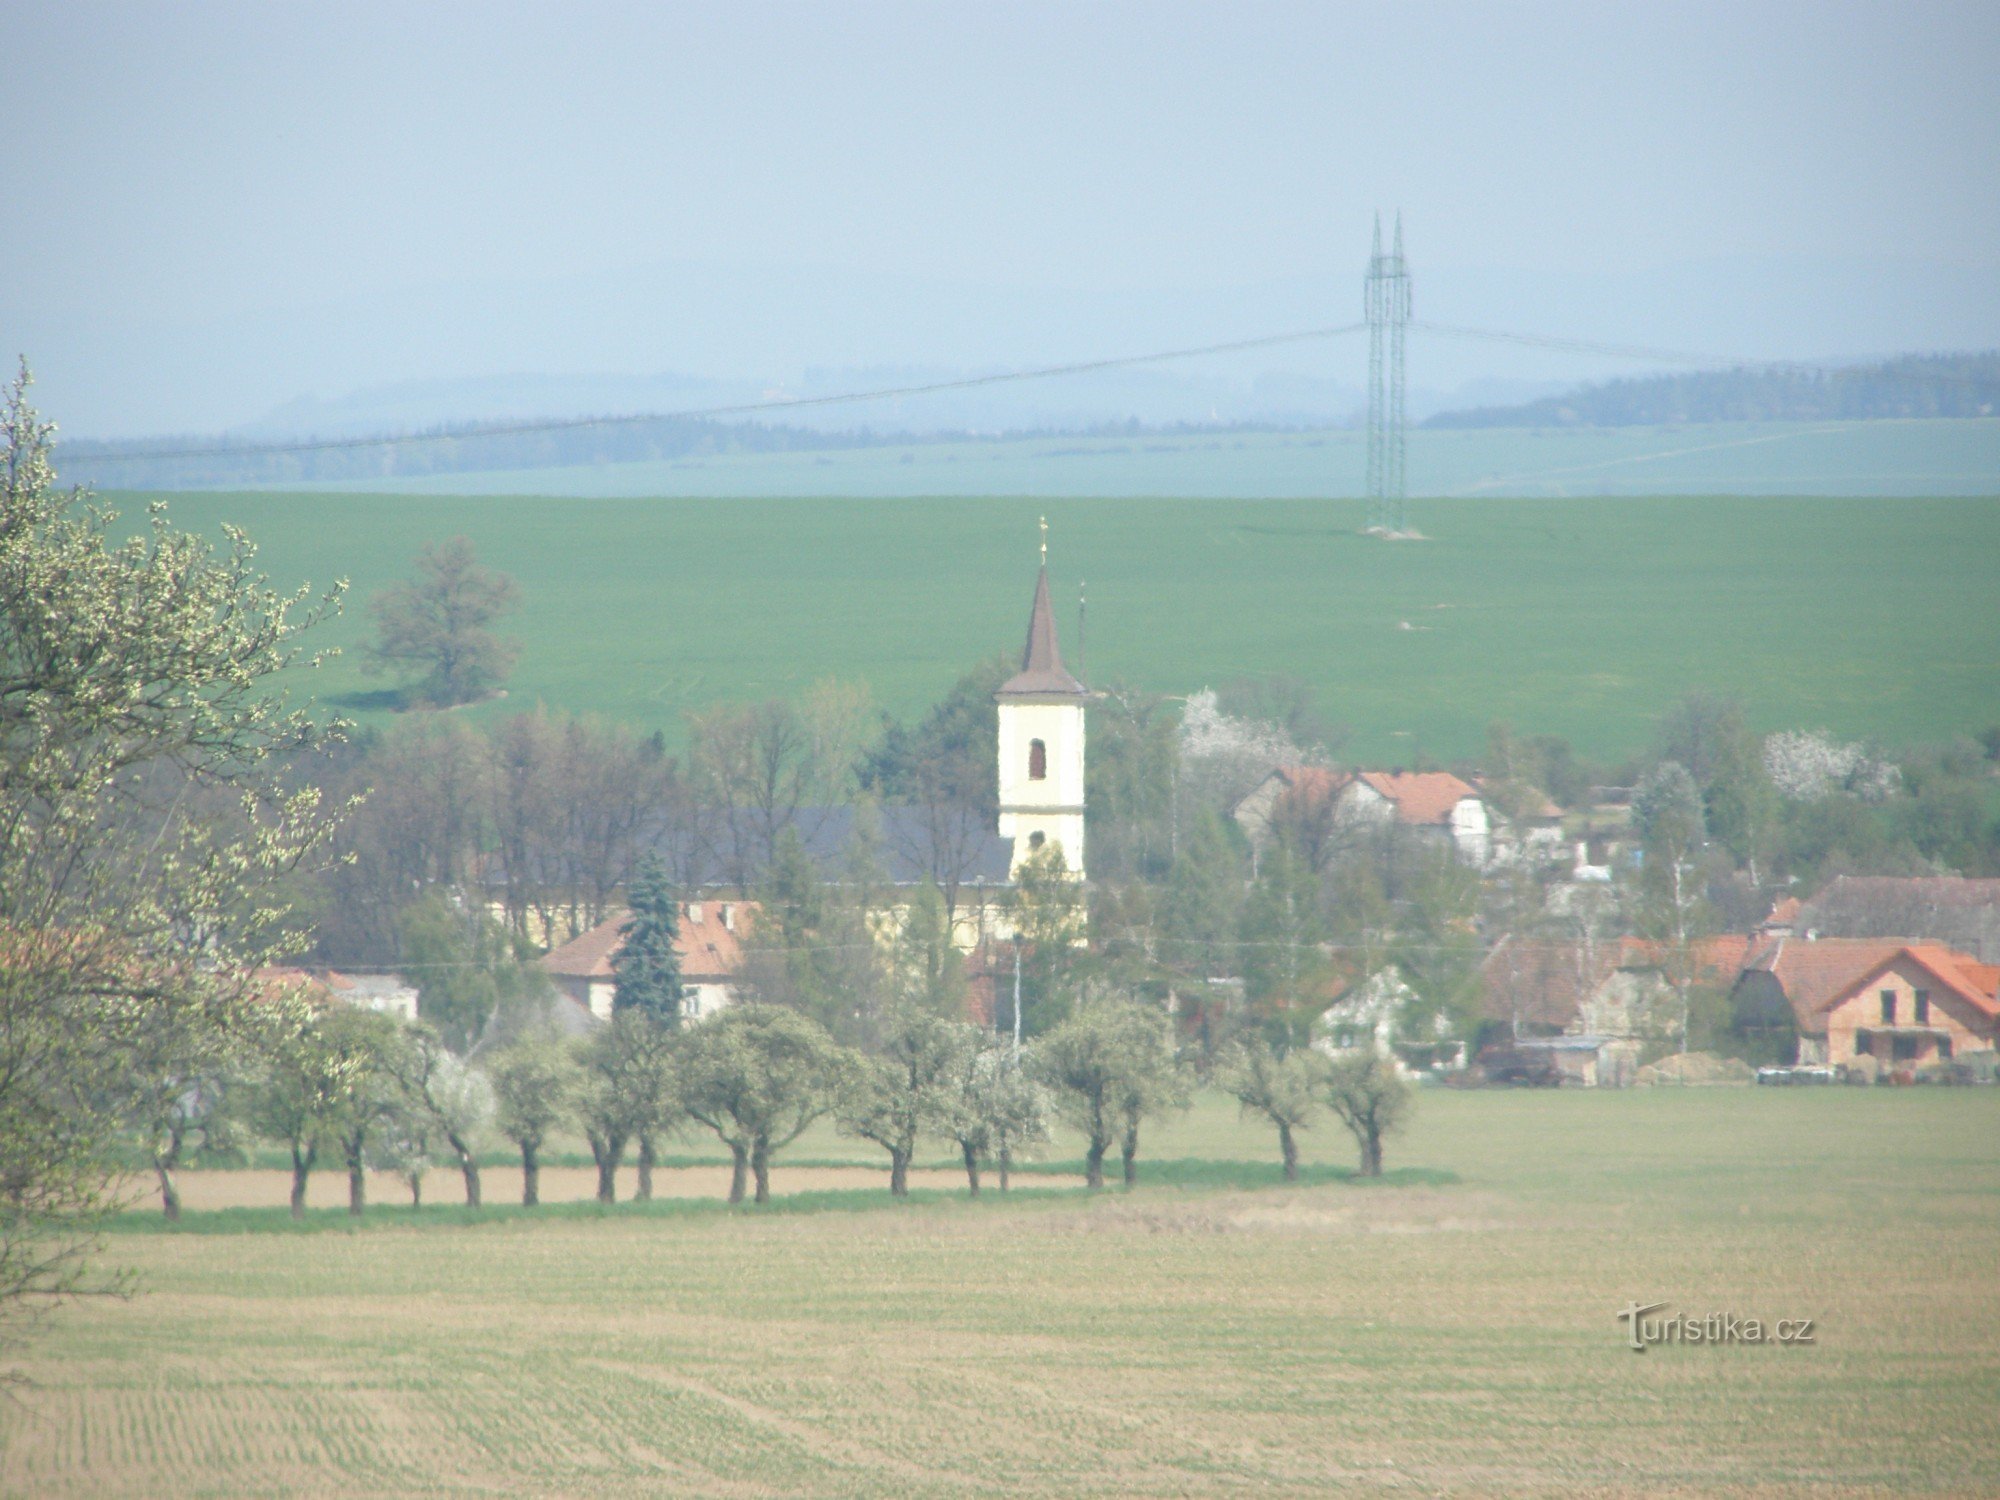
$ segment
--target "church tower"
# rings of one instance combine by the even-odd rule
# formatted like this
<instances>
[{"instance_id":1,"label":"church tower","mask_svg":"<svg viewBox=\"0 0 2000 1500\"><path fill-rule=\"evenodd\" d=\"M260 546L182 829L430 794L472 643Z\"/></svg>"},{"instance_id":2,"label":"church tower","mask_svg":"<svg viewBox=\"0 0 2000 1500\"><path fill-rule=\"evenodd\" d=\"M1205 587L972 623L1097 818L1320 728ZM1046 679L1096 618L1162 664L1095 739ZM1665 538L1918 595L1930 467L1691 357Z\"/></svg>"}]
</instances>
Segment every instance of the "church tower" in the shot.
<instances>
[{"instance_id":1,"label":"church tower","mask_svg":"<svg viewBox=\"0 0 2000 1500\"><path fill-rule=\"evenodd\" d=\"M998 834L1013 841L1012 861L1015 868L1048 843L1060 846L1069 872L1081 879L1085 873L1085 707L1089 692L1063 665L1058 646L1046 568L1046 526L1043 522L1042 558L1020 671L998 689Z\"/></svg>"}]
</instances>

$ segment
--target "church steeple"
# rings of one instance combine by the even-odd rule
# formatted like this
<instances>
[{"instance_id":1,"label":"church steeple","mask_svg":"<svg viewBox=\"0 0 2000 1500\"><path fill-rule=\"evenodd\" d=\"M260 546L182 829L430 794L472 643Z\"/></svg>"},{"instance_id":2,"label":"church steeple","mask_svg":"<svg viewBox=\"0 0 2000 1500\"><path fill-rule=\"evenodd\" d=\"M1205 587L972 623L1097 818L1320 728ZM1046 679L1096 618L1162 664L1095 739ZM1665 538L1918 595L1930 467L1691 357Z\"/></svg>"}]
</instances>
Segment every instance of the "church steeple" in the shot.
<instances>
[{"instance_id":1,"label":"church steeple","mask_svg":"<svg viewBox=\"0 0 2000 1500\"><path fill-rule=\"evenodd\" d=\"M1012 840L1014 869L1049 845L1060 850L1068 872L1081 879L1085 874L1085 710L1090 693L1062 663L1048 581L1046 525L1043 521L1042 557L1019 671L998 689L998 779L999 833Z\"/></svg>"}]
</instances>

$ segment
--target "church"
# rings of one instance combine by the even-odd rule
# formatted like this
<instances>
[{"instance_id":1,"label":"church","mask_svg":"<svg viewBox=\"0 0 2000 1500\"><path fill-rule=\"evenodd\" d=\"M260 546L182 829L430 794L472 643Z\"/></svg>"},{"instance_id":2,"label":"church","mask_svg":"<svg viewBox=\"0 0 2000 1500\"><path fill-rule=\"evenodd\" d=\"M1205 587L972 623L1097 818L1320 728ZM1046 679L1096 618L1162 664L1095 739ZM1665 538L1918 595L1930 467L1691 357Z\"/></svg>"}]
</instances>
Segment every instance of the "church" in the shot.
<instances>
[{"instance_id":1,"label":"church","mask_svg":"<svg viewBox=\"0 0 2000 1500\"><path fill-rule=\"evenodd\" d=\"M915 889L933 884L944 894L954 945L967 954L968 973L990 979L996 951L1013 936L1007 900L1022 864L1053 850L1073 879L1086 879L1086 712L1090 691L1063 663L1049 587L1045 522L1042 552L1019 669L997 689L997 825L975 827L971 811L887 805L874 813L892 894L879 910L879 930L885 935L901 924ZM723 880L716 852L734 830L696 824L664 833L653 847L685 902L677 946L702 1014L737 999L734 966L759 912L754 898ZM545 954L538 964L579 1011L608 1020L613 992L612 961L626 913L620 911ZM789 824L825 879L839 880L857 821L852 807L799 808ZM990 998L974 1007L991 1013Z\"/></svg>"}]
</instances>

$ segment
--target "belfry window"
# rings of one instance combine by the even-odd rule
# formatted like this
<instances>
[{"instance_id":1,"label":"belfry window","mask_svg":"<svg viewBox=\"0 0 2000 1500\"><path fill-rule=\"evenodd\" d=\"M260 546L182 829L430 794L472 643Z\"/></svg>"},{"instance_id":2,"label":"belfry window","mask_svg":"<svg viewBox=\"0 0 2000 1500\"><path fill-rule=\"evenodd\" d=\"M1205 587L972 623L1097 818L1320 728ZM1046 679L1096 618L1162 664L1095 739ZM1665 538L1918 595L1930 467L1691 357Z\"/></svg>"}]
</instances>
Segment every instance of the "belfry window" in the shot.
<instances>
[{"instance_id":1,"label":"belfry window","mask_svg":"<svg viewBox=\"0 0 2000 1500\"><path fill-rule=\"evenodd\" d=\"M1047 753L1044 741L1035 739L1030 741L1028 779L1035 780L1047 779Z\"/></svg>"}]
</instances>

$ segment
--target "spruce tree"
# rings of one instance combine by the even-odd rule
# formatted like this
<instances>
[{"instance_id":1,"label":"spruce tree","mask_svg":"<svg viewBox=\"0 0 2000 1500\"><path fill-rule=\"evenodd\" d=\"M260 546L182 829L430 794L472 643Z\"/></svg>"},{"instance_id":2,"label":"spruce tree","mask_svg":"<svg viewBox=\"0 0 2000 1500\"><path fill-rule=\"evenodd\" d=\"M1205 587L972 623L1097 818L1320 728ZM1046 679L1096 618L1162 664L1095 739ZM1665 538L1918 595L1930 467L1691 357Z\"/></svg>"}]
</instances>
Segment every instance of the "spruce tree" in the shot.
<instances>
[{"instance_id":1,"label":"spruce tree","mask_svg":"<svg viewBox=\"0 0 2000 1500\"><path fill-rule=\"evenodd\" d=\"M649 858L638 869L631 884L628 920L619 928L623 943L611 962L615 977L614 1010L638 1009L669 1028L678 1025L682 1014L684 993L676 944L678 933L678 902L659 861Z\"/></svg>"}]
</instances>

